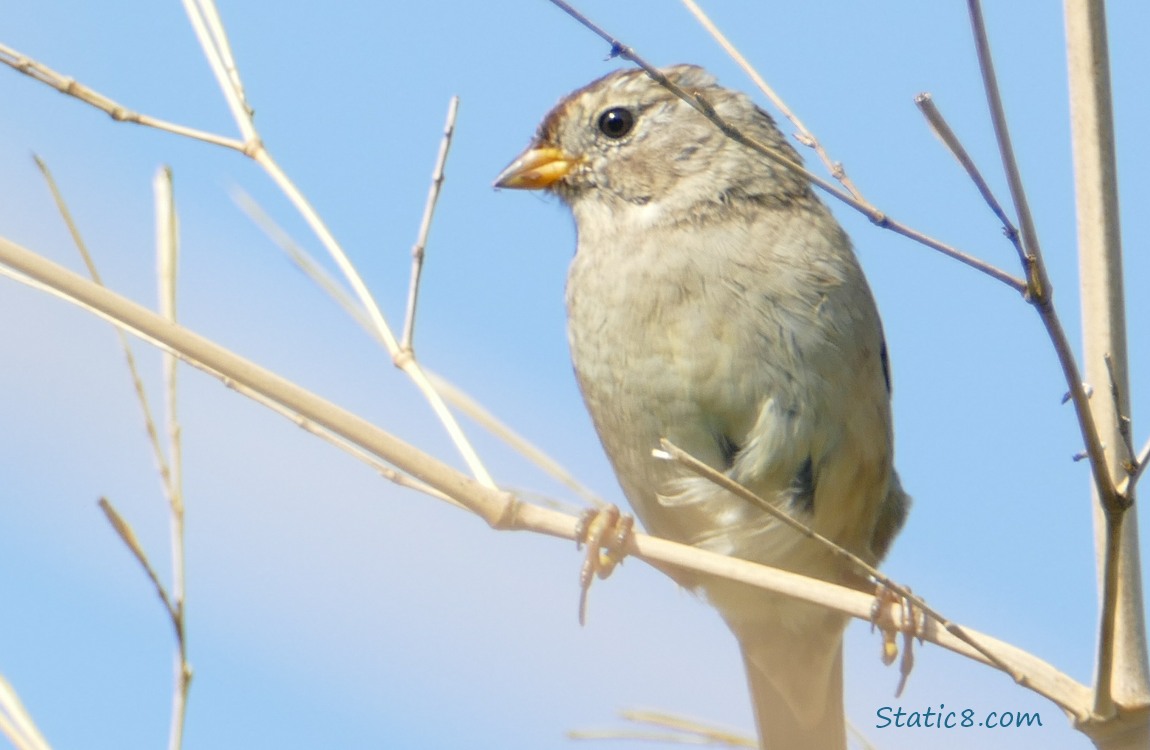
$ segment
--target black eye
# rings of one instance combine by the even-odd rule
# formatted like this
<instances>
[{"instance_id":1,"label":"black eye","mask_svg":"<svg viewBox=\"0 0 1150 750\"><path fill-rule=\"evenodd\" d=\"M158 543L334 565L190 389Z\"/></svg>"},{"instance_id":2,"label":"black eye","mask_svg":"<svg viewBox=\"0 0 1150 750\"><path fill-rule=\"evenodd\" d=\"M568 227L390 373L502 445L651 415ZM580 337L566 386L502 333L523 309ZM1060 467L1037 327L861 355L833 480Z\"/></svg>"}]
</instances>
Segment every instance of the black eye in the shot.
<instances>
[{"instance_id":1,"label":"black eye","mask_svg":"<svg viewBox=\"0 0 1150 750\"><path fill-rule=\"evenodd\" d=\"M599 117L598 126L601 132L609 138L617 139L625 136L633 129L635 118L631 111L622 107L616 107L606 111Z\"/></svg>"}]
</instances>

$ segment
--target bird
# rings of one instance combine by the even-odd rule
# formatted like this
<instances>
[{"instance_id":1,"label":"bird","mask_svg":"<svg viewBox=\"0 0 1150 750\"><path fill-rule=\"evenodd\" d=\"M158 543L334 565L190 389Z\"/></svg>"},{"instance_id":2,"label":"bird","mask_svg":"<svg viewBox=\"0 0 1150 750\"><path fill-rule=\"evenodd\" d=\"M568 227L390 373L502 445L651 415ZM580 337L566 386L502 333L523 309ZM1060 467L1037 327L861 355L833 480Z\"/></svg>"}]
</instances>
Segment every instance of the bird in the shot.
<instances>
[{"instance_id":1,"label":"bird","mask_svg":"<svg viewBox=\"0 0 1150 750\"><path fill-rule=\"evenodd\" d=\"M652 453L665 438L845 549L877 565L904 523L910 503L893 465L890 363L876 303L848 237L804 174L735 140L663 83L640 68L612 72L565 96L543 119L528 147L496 178L495 187L548 191L569 208L575 220L576 247L566 284L569 348L580 391L625 497L649 534L856 588L870 585L848 562L750 502ZM761 747L768 750L838 750L846 745L843 709L842 639L848 617L825 608L726 580L677 571L671 575L717 608L741 648ZM710 106L718 117L793 165L802 160L767 112L696 65L678 65L658 70L667 81Z\"/></svg>"}]
</instances>

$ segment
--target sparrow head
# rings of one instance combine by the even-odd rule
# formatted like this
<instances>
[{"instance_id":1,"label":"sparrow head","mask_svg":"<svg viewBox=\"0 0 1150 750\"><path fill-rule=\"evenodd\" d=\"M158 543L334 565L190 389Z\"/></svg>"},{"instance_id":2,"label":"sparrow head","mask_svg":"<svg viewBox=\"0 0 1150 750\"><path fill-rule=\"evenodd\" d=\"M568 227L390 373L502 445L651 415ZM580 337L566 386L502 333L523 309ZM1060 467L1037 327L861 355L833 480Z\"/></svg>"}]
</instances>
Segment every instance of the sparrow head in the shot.
<instances>
[{"instance_id":1,"label":"sparrow head","mask_svg":"<svg viewBox=\"0 0 1150 750\"><path fill-rule=\"evenodd\" d=\"M689 213L697 203L729 204L747 196L756 200L810 194L806 179L725 135L714 123L644 71L633 69L613 72L564 97L543 119L530 145L496 178L495 187L550 190L573 207L578 218L580 204L589 201L609 205L615 212L635 205ZM672 82L692 96L702 97L722 118L748 136L797 163L800 159L770 118L744 94L719 87L714 77L698 66L678 65L660 71Z\"/></svg>"}]
</instances>

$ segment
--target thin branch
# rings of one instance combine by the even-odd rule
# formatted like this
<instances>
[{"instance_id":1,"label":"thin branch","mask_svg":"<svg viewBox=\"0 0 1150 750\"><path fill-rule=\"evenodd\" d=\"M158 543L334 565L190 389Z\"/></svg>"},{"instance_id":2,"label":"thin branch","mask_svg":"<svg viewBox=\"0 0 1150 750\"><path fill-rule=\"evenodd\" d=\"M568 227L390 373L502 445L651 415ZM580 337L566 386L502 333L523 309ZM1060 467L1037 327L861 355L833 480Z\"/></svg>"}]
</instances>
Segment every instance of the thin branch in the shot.
<instances>
[{"instance_id":1,"label":"thin branch","mask_svg":"<svg viewBox=\"0 0 1150 750\"><path fill-rule=\"evenodd\" d=\"M567 737L576 740L634 740L685 745L719 747L758 747L758 742L742 733L706 724L680 716L662 712L643 710L630 710L621 712L621 717L628 722L655 727L666 731L638 730L575 730L567 732Z\"/></svg>"},{"instance_id":2,"label":"thin branch","mask_svg":"<svg viewBox=\"0 0 1150 750\"><path fill-rule=\"evenodd\" d=\"M104 513L110 524L140 565L153 585L155 591L174 625L176 621L176 608L166 588L159 578L130 524L124 519L107 498L101 497L98 501L98 505Z\"/></svg>"},{"instance_id":3,"label":"thin branch","mask_svg":"<svg viewBox=\"0 0 1150 750\"><path fill-rule=\"evenodd\" d=\"M183 5L205 56L213 72L248 149L258 145L258 138L252 117L253 110L247 103L226 35L217 10L211 0L184 0Z\"/></svg>"},{"instance_id":4,"label":"thin branch","mask_svg":"<svg viewBox=\"0 0 1150 750\"><path fill-rule=\"evenodd\" d=\"M965 148L934 103L930 93L923 93L915 97L916 105L924 116L935 135L939 138L959 163L972 181L987 204L1002 224L1005 235L1015 248L1025 268L1026 262L1026 255L1019 238L1019 232L995 196Z\"/></svg>"},{"instance_id":5,"label":"thin branch","mask_svg":"<svg viewBox=\"0 0 1150 750\"><path fill-rule=\"evenodd\" d=\"M134 354L123 330L116 328L137 398L143 413L146 430L170 509L174 588L170 596L160 582L130 527L106 500L101 499L101 506L116 530L142 565L159 592L176 634L177 646L177 672L173 703L173 713L169 747L176 750L182 745L183 728L191 671L187 663L184 610L183 506L180 473L179 427L175 415L175 359L169 352L163 353L169 393L167 401L171 462L165 456ZM166 317L174 320L175 298L175 260L177 252L177 224L171 190L170 171L164 168L157 176L155 188L156 194L157 244L159 248L160 306ZM34 157L88 271L95 283L103 285L100 274L55 180L47 165L38 157Z\"/></svg>"},{"instance_id":6,"label":"thin branch","mask_svg":"<svg viewBox=\"0 0 1150 750\"><path fill-rule=\"evenodd\" d=\"M680 716L658 711L642 710L628 710L621 712L621 717L630 722L663 727L685 733L698 735L704 738L731 746L746 747L756 747L757 744L753 738L731 730L707 724Z\"/></svg>"},{"instance_id":7,"label":"thin branch","mask_svg":"<svg viewBox=\"0 0 1150 750\"><path fill-rule=\"evenodd\" d=\"M797 532L819 544L836 556L846 560L859 571L893 592L902 600L911 602L914 606L931 617L949 632L979 653L988 663L1011 676L1016 682L1023 683L1023 677L997 655L966 633L960 626L953 624L908 588L894 582L865 560L826 537L816 532L781 509L715 469L699 460L665 438L660 441L661 450L655 456L674 460L699 476L751 503Z\"/></svg>"},{"instance_id":8,"label":"thin branch","mask_svg":"<svg viewBox=\"0 0 1150 750\"><path fill-rule=\"evenodd\" d=\"M428 377L436 388L454 407L533 463L543 471L575 493L591 506L601 508L606 507L606 501L584 485L562 465L529 440L501 421L498 417L461 389L435 372L425 371Z\"/></svg>"},{"instance_id":9,"label":"thin branch","mask_svg":"<svg viewBox=\"0 0 1150 750\"><path fill-rule=\"evenodd\" d=\"M228 381L238 382L356 445L462 503L497 530L528 530L569 540L576 539L581 519L521 502L508 493L485 486L357 416L256 365L122 297L0 237L0 263L55 290L57 294L96 311L144 339L179 352L189 362ZM660 567L670 565L771 590L870 621L873 596L822 581L696 548L636 533L628 541L627 553ZM964 628L964 635L995 655L994 662L941 623L930 619L921 635L925 639L984 663L1005 662L1020 683L1058 704L1081 721L1090 718L1090 690L1048 664L1016 647ZM884 609L884 625L898 627L913 620L912 615L894 606Z\"/></svg>"},{"instance_id":10,"label":"thin branch","mask_svg":"<svg viewBox=\"0 0 1150 750\"><path fill-rule=\"evenodd\" d=\"M1003 283L1021 293L1026 289L1026 283L1003 270L898 222L883 212L811 172L800 164L753 138L719 116L713 107L702 94L688 92L671 81L658 69L641 57L631 48L609 34L563 0L551 0L551 2L611 45L611 54L634 63L644 70L649 76L705 116L727 136L778 164L802 175L814 185L866 216L872 223L920 243L969 266Z\"/></svg>"},{"instance_id":11,"label":"thin branch","mask_svg":"<svg viewBox=\"0 0 1150 750\"><path fill-rule=\"evenodd\" d=\"M1144 473L1147 465L1150 461L1150 438L1146 443L1135 460L1133 470L1120 489L1123 495L1127 497L1133 496L1135 486Z\"/></svg>"},{"instance_id":12,"label":"thin branch","mask_svg":"<svg viewBox=\"0 0 1150 750\"><path fill-rule=\"evenodd\" d=\"M252 155L296 207L322 243L350 285L360 303L365 309L373 329L381 339L398 367L412 379L423 394L477 480L491 487L496 487L495 483L454 417L447 408L442 399L426 379L417 361L409 357L403 357L393 333L387 323L377 302L348 256L344 252L312 205L295 186L266 150L261 147Z\"/></svg>"},{"instance_id":13,"label":"thin branch","mask_svg":"<svg viewBox=\"0 0 1150 750\"><path fill-rule=\"evenodd\" d=\"M236 72L224 60L220 49L227 46L226 38L219 37L212 31L214 7L207 11L192 3L208 6L209 0L184 0L189 16L239 126L246 135L243 142L156 120L125 109L111 100L19 54L0 44L0 61L19 71L106 112L116 120L134 122L231 148L248 156L258 163L300 213L331 256L365 309L378 336L383 339L392 359L412 380L427 400L455 446L478 480L494 488L494 481L455 419L424 374L418 362L403 354L377 303L357 270L312 205L267 151L257 133Z\"/></svg>"},{"instance_id":14,"label":"thin branch","mask_svg":"<svg viewBox=\"0 0 1150 750\"><path fill-rule=\"evenodd\" d=\"M453 96L450 101L442 139L437 157L417 239L412 249L412 266L406 316L399 350L413 356L413 339L418 297L427 241L439 195L445 179L444 169L454 133L459 103L459 96Z\"/></svg>"},{"instance_id":15,"label":"thin branch","mask_svg":"<svg viewBox=\"0 0 1150 750\"><path fill-rule=\"evenodd\" d=\"M174 624L177 638L176 670L168 750L178 750L182 747L188 695L192 674L187 656L185 582L185 515L182 478L182 450L181 431L178 413L178 358L169 351L162 351L165 392L165 404L170 472L167 478L168 485L170 539L172 566L172 596ZM159 309L162 316L171 323L176 324L179 242L178 218L174 201L171 168L164 167L157 171L154 181Z\"/></svg>"},{"instance_id":16,"label":"thin branch","mask_svg":"<svg viewBox=\"0 0 1150 750\"><path fill-rule=\"evenodd\" d=\"M797 131L794 135L799 142L813 150L833 177L855 198L873 207L864 197L847 175L842 163L833 161L815 136L788 106L734 45L728 39L694 0L682 0L683 3L705 29L740 67L771 102L794 126Z\"/></svg>"},{"instance_id":17,"label":"thin branch","mask_svg":"<svg viewBox=\"0 0 1150 750\"><path fill-rule=\"evenodd\" d=\"M13 744L17 750L50 750L50 746L37 727L14 689L4 678L0 675L0 735L6 736Z\"/></svg>"},{"instance_id":18,"label":"thin branch","mask_svg":"<svg viewBox=\"0 0 1150 750\"><path fill-rule=\"evenodd\" d=\"M598 495L582 484L558 462L503 422L471 396L439 374L425 368L423 372L436 390L447 403L474 421L491 434L521 454L547 474L566 486L590 504L602 508L607 504ZM365 312L339 283L316 261L245 192L236 189L233 194L234 199L241 208L289 258L306 275L383 346L384 342L372 327Z\"/></svg>"},{"instance_id":19,"label":"thin branch","mask_svg":"<svg viewBox=\"0 0 1150 750\"><path fill-rule=\"evenodd\" d=\"M1014 153L991 55L988 38L979 0L968 0L968 8L975 40L976 50L993 126L1009 188L1021 228L1020 233L1024 249L1023 262L1027 271L1028 283L1027 293L1036 304L1050 296L1051 287L1041 256L1037 235Z\"/></svg>"},{"instance_id":20,"label":"thin branch","mask_svg":"<svg viewBox=\"0 0 1150 750\"><path fill-rule=\"evenodd\" d=\"M1027 278L1026 296L1039 312L1056 352L1070 391L1096 485L1104 503L1114 506L1121 504L1106 467L1105 454L1072 349L1052 302L1053 291L1045 266L1014 153L991 55L988 38L979 0L968 0L968 7L976 49L992 122L1009 188L1019 220L1021 240L1025 251L1025 267Z\"/></svg>"},{"instance_id":21,"label":"thin branch","mask_svg":"<svg viewBox=\"0 0 1150 750\"><path fill-rule=\"evenodd\" d=\"M445 502L460 509L467 510L466 506L446 494L407 474L398 471L358 445L345 439L336 433L267 397L257 390L248 387L232 379L225 378L217 373L212 374L224 381L229 388L287 419L302 429L368 465L385 479L401 487L415 491ZM200 366L196 363L188 362L194 366Z\"/></svg>"},{"instance_id":22,"label":"thin branch","mask_svg":"<svg viewBox=\"0 0 1150 750\"><path fill-rule=\"evenodd\" d=\"M142 411L146 433L162 484L164 492L168 493L170 470L167 459L161 446L158 432L147 395L145 386L125 331L115 326L115 331L124 355L138 403ZM59 188L47 164L37 156L33 157L49 188L57 207L90 276L96 284L103 284L100 274Z\"/></svg>"},{"instance_id":23,"label":"thin branch","mask_svg":"<svg viewBox=\"0 0 1150 750\"><path fill-rule=\"evenodd\" d=\"M36 80L105 112L114 120L137 124L239 151L244 151L244 143L235 139L165 121L135 112L81 84L74 79L63 75L21 54L6 45L0 44L0 62Z\"/></svg>"}]
</instances>

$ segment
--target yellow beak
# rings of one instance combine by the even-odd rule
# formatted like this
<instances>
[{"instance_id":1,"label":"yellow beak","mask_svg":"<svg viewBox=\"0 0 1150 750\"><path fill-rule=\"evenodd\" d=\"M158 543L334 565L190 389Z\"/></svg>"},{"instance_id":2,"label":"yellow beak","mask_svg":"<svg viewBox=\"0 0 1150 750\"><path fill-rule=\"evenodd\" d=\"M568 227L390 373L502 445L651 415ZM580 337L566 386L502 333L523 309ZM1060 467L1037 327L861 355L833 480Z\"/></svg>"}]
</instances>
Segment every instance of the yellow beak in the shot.
<instances>
[{"instance_id":1,"label":"yellow beak","mask_svg":"<svg viewBox=\"0 0 1150 750\"><path fill-rule=\"evenodd\" d=\"M531 190L544 189L566 176L575 168L579 161L556 148L545 147L543 148L530 148L517 158L501 172L494 184L498 188L526 189Z\"/></svg>"}]
</instances>

